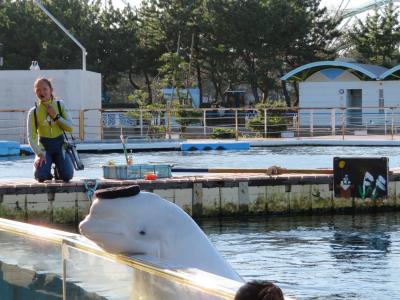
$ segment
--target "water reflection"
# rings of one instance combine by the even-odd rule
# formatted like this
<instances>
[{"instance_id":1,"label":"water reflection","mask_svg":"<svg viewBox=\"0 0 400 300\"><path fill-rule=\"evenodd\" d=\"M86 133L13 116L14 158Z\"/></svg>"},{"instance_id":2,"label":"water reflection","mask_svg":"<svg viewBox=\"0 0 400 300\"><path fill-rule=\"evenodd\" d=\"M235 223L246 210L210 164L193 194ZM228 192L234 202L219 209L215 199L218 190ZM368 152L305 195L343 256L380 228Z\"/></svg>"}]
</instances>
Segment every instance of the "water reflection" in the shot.
<instances>
[{"instance_id":1,"label":"water reflection","mask_svg":"<svg viewBox=\"0 0 400 300\"><path fill-rule=\"evenodd\" d=\"M245 279L265 279L274 281L287 293L301 299L394 299L392 295L400 295L400 289L398 282L400 259L400 213L385 213L383 214L354 216L350 215L334 216L293 217L287 218L283 217L241 220L203 221L199 223L219 250Z\"/></svg>"},{"instance_id":2,"label":"water reflection","mask_svg":"<svg viewBox=\"0 0 400 300\"><path fill-rule=\"evenodd\" d=\"M332 249L331 253L333 257L339 260L347 260L367 258L381 256L385 256L389 252L390 242L390 235L383 233L377 233L354 231L340 231L334 233L334 239L331 245Z\"/></svg>"}]
</instances>

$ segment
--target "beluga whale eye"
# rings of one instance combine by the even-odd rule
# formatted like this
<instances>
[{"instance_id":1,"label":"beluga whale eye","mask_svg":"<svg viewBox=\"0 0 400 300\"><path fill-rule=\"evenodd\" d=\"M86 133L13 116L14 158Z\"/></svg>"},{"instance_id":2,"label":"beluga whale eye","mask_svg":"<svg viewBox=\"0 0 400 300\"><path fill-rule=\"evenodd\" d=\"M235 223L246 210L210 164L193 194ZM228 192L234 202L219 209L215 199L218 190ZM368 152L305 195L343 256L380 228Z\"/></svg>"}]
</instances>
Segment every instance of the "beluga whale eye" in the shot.
<instances>
[{"instance_id":1,"label":"beluga whale eye","mask_svg":"<svg viewBox=\"0 0 400 300\"><path fill-rule=\"evenodd\" d=\"M138 233L141 235L146 235L146 232L143 230L142 230Z\"/></svg>"}]
</instances>

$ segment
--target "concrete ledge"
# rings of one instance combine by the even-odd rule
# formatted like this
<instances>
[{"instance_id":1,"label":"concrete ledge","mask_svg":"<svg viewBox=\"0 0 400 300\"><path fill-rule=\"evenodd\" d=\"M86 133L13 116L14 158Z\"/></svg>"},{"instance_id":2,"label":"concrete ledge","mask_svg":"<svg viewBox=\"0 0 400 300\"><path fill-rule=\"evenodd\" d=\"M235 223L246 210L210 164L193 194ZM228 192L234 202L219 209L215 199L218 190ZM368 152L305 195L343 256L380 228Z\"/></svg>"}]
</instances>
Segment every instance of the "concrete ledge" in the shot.
<instances>
[{"instance_id":1,"label":"concrete ledge","mask_svg":"<svg viewBox=\"0 0 400 300\"><path fill-rule=\"evenodd\" d=\"M153 180L97 180L97 189L125 185L139 184L142 190L153 192L168 200L177 204L189 214L196 218L210 217L245 216L260 215L258 216L335 213L339 213L347 211L355 212L385 210L398 210L400 206L400 173L391 171L389 186L389 196L385 199L371 200L335 198L333 192L332 175L303 174L270 176L263 174L215 174L208 176L192 176ZM4 217L22 220L42 221L53 223L78 223L87 213L91 204L85 185L85 180L74 180L69 183L59 183L55 182L41 183L29 179L14 181L0 180L0 217Z\"/></svg>"}]
</instances>

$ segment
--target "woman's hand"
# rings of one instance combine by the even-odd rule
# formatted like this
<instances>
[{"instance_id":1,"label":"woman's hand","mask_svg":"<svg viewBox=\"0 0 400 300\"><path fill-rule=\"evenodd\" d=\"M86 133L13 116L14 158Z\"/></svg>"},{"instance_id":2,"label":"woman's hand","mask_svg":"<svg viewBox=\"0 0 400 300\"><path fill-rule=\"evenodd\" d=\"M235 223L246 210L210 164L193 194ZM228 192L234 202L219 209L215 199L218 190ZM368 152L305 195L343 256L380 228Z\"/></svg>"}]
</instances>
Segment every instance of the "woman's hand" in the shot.
<instances>
[{"instance_id":1,"label":"woman's hand","mask_svg":"<svg viewBox=\"0 0 400 300\"><path fill-rule=\"evenodd\" d=\"M49 114L51 118L54 119L57 114L57 113L54 108L50 105L47 106L47 110L48 116Z\"/></svg>"},{"instance_id":2,"label":"woman's hand","mask_svg":"<svg viewBox=\"0 0 400 300\"><path fill-rule=\"evenodd\" d=\"M42 166L44 162L45 163L46 163L46 159L45 155L42 154L36 157L34 162L34 166L36 169Z\"/></svg>"}]
</instances>

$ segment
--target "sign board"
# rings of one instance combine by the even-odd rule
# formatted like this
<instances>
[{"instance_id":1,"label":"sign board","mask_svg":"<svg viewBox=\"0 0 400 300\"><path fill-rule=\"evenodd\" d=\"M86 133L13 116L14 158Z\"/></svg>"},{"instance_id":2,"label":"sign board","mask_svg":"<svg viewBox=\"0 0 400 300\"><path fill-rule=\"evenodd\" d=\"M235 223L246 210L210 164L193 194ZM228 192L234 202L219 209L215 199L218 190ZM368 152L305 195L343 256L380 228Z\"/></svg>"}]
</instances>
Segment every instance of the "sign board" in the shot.
<instances>
[{"instance_id":1,"label":"sign board","mask_svg":"<svg viewBox=\"0 0 400 300\"><path fill-rule=\"evenodd\" d=\"M388 157L373 158L363 157L335 157L333 160L334 182L334 193L335 197L346 198L377 199L387 197L388 193Z\"/></svg>"}]
</instances>

